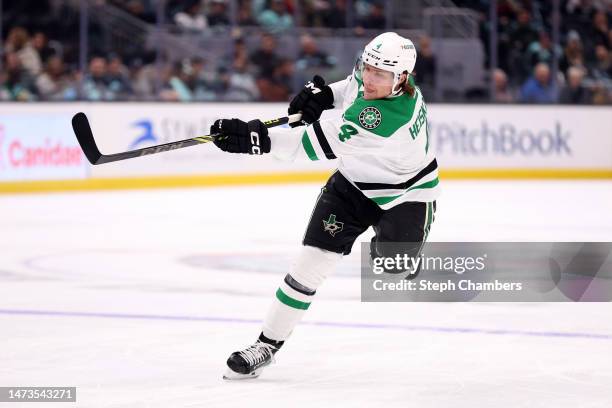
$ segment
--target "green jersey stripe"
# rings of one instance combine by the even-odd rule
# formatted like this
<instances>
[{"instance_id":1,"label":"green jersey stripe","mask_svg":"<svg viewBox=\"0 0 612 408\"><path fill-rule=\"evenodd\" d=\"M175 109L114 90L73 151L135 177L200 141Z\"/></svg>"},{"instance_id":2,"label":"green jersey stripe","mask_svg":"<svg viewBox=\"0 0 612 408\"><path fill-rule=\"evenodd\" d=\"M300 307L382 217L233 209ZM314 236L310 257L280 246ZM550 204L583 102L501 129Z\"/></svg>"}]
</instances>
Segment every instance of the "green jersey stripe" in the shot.
<instances>
[{"instance_id":1,"label":"green jersey stripe","mask_svg":"<svg viewBox=\"0 0 612 408\"><path fill-rule=\"evenodd\" d=\"M371 197L370 199L379 205L384 205L400 197L409 191L416 189L424 189L433 188L438 185L440 179L436 177L436 178L430 181L411 187L399 195L382 197Z\"/></svg>"},{"instance_id":2,"label":"green jersey stripe","mask_svg":"<svg viewBox=\"0 0 612 408\"><path fill-rule=\"evenodd\" d=\"M310 160L314 161L319 160L313 147L311 142L310 141L308 134L305 130L302 137L302 145L306 153L310 159Z\"/></svg>"},{"instance_id":3,"label":"green jersey stripe","mask_svg":"<svg viewBox=\"0 0 612 408\"><path fill-rule=\"evenodd\" d=\"M287 295L279 288L276 293L276 296L279 301L284 304L290 307L297 309L306 310L310 307L310 303L300 301L290 297Z\"/></svg>"}]
</instances>

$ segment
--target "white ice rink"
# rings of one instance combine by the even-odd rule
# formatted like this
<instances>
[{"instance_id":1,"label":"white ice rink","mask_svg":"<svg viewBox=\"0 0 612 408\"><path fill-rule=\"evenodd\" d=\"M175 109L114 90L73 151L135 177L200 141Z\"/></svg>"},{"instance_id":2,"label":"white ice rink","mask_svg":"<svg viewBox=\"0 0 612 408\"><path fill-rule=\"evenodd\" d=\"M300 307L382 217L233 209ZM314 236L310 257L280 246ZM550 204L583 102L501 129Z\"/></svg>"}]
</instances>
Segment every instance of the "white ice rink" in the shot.
<instances>
[{"instance_id":1,"label":"white ice rink","mask_svg":"<svg viewBox=\"0 0 612 408\"><path fill-rule=\"evenodd\" d=\"M612 407L612 303L360 303L358 246L320 290L304 320L277 356L277 364L269 367L257 381L225 382L221 379L226 358L232 351L250 344L259 333L260 322L300 243L320 185L284 186L0 196L0 386L77 386L77 404L65 403L56 406L99 407L387 407L569 407ZM612 241L612 182L494 182L446 182L429 239L436 241ZM0 404L1 406L48 407L46 403Z\"/></svg>"}]
</instances>

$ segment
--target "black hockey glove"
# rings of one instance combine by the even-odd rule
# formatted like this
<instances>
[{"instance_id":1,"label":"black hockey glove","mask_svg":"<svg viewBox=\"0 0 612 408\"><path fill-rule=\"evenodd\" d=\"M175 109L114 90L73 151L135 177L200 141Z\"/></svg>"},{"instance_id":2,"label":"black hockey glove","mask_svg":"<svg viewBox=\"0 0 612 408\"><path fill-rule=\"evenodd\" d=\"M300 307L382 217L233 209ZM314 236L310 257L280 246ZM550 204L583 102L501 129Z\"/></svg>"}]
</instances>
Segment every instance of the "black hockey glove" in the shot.
<instances>
[{"instance_id":1,"label":"black hockey glove","mask_svg":"<svg viewBox=\"0 0 612 408\"><path fill-rule=\"evenodd\" d=\"M334 98L332 90L329 86L325 85L325 81L322 77L315 75L312 81L308 82L296 96L291 100L288 110L289 115L301 112L302 116L301 121L290 124L291 127L310 124L319 119L323 110L332 109L333 107Z\"/></svg>"},{"instance_id":2,"label":"black hockey glove","mask_svg":"<svg viewBox=\"0 0 612 408\"><path fill-rule=\"evenodd\" d=\"M222 136L215 139L214 144L222 150L227 152L234 153L256 154L259 155L270 152L271 144L270 138L268 135L268 130L260 120L253 120L248 123L235 118L233 119L222 119L215 121L210 130L211 134L220 133Z\"/></svg>"}]
</instances>

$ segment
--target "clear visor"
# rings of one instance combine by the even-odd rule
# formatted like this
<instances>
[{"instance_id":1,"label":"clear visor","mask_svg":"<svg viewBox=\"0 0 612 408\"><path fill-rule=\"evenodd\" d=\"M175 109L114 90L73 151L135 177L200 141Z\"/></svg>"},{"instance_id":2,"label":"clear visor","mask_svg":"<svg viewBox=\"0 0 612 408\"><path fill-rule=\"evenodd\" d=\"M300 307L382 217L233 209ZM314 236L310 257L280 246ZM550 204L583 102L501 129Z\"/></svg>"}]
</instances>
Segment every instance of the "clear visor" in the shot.
<instances>
[{"instance_id":1,"label":"clear visor","mask_svg":"<svg viewBox=\"0 0 612 408\"><path fill-rule=\"evenodd\" d=\"M355 66L355 72L358 78L363 81L374 86L392 86L394 82L394 75L392 72L379 69L363 62L361 59L358 59Z\"/></svg>"}]
</instances>

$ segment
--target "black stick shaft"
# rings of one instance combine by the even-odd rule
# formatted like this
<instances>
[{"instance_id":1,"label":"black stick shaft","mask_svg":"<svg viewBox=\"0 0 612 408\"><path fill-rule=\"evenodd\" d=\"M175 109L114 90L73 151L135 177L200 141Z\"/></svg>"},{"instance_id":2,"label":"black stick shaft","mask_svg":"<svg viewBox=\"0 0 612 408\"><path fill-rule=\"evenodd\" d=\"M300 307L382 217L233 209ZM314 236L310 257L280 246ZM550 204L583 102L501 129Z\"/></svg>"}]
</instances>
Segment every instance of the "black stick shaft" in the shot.
<instances>
[{"instance_id":1,"label":"black stick shaft","mask_svg":"<svg viewBox=\"0 0 612 408\"><path fill-rule=\"evenodd\" d=\"M175 150L213 141L220 134L214 134L182 140L124 152L106 155L101 153L97 146L88 120L85 114L81 112L76 114L72 120L72 126L78 141L88 160L94 165L118 161ZM297 121L300 119L301 115L298 114L274 119L262 122L269 128Z\"/></svg>"}]
</instances>

